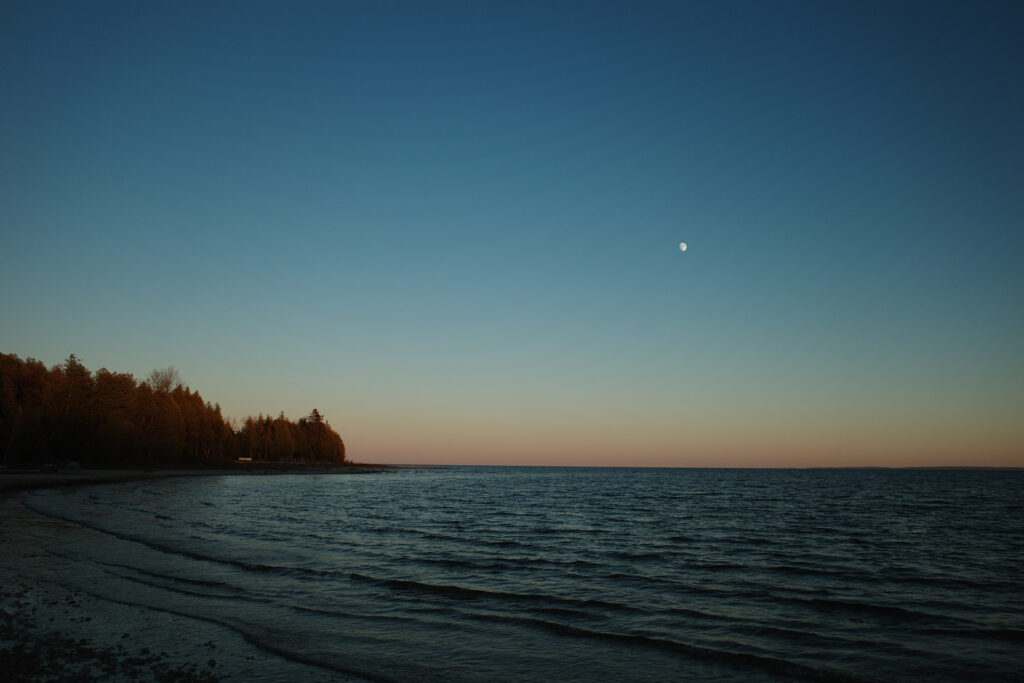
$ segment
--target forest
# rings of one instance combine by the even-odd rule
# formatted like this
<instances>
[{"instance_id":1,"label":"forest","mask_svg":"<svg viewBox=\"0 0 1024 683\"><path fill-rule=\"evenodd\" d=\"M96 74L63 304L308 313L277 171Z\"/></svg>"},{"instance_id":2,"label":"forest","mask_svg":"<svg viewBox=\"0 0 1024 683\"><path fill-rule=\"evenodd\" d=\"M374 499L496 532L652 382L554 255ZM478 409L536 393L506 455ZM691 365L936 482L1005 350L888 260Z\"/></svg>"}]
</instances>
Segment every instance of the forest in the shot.
<instances>
[{"instance_id":1,"label":"forest","mask_svg":"<svg viewBox=\"0 0 1024 683\"><path fill-rule=\"evenodd\" d=\"M182 384L174 367L153 371L144 381L137 381L132 374L113 372L103 368L92 374L73 353L63 364L48 368L36 359L23 360L16 355L0 353L0 467L54 468L76 463L82 467L137 467L204 466L249 459L256 463L345 464L345 444L317 409L294 422L283 415L250 417L234 425L223 417L219 404L206 402L199 393Z\"/></svg>"}]
</instances>

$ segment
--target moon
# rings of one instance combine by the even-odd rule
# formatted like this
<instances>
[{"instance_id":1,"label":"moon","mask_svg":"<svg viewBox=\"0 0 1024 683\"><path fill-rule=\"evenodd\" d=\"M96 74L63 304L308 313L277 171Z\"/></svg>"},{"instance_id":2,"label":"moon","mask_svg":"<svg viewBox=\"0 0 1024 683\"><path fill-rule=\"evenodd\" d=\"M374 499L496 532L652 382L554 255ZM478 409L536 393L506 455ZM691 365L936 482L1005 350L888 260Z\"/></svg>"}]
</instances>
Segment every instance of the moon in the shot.
<instances>
[{"instance_id":1,"label":"moon","mask_svg":"<svg viewBox=\"0 0 1024 683\"><path fill-rule=\"evenodd\" d=\"M679 244L679 246L680 250L684 252L687 250L687 244L684 242L683 242Z\"/></svg>"}]
</instances>

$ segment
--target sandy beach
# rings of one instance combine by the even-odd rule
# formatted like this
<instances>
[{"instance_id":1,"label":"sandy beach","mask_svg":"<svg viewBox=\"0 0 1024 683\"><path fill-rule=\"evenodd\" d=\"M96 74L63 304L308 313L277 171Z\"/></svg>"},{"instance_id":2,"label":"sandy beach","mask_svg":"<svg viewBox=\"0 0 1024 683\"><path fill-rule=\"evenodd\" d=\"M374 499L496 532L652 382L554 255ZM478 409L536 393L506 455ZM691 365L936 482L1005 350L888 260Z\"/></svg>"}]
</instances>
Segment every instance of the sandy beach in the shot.
<instances>
[{"instance_id":1,"label":"sandy beach","mask_svg":"<svg viewBox=\"0 0 1024 683\"><path fill-rule=\"evenodd\" d=\"M3 549L0 558L0 666L6 681L87 680L155 681L278 680L354 680L320 668L286 660L248 642L242 635L221 625L183 615L119 603L70 586L66 578L81 570L74 562L50 551L51 547L70 542L87 542L94 531L38 514L22 504L23 491L36 488L63 487L185 476L213 476L240 472L213 470L170 470L146 472L123 470L81 470L57 473L7 472L0 474L0 532ZM344 468L341 473L366 472L369 468ZM248 470L245 474L273 474L264 470Z\"/></svg>"}]
</instances>

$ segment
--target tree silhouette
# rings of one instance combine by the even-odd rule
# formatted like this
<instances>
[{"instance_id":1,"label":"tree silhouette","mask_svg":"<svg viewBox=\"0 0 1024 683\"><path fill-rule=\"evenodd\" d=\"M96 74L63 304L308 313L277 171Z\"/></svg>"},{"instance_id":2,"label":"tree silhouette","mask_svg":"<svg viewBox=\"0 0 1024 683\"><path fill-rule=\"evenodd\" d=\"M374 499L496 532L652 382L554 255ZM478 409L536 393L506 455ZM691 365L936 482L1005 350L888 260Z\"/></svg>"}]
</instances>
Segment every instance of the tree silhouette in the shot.
<instances>
[{"instance_id":1,"label":"tree silhouette","mask_svg":"<svg viewBox=\"0 0 1024 683\"><path fill-rule=\"evenodd\" d=\"M180 377L177 371L172 365L164 369L153 370L146 380L154 391L158 393L169 393L173 388L181 385Z\"/></svg>"},{"instance_id":2,"label":"tree silhouette","mask_svg":"<svg viewBox=\"0 0 1024 683\"><path fill-rule=\"evenodd\" d=\"M74 461L96 466L146 466L225 463L244 455L265 462L345 463L345 444L317 409L294 423L281 414L277 417L246 418L237 430L223 418L220 406L203 400L199 393L182 384L174 367L154 371L140 384L131 374L112 372L104 368L92 375L73 353L63 364L48 369L36 359L21 360L17 355L0 353L0 463L9 466L43 466Z\"/></svg>"}]
</instances>

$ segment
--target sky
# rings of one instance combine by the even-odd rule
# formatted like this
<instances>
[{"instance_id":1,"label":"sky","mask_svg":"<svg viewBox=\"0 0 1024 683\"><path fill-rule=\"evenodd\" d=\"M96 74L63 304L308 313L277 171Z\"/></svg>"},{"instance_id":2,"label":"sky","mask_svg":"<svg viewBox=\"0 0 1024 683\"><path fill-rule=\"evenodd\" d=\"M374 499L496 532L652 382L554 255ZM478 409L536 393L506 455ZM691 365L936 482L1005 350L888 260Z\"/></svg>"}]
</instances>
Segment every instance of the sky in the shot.
<instances>
[{"instance_id":1,"label":"sky","mask_svg":"<svg viewBox=\"0 0 1024 683\"><path fill-rule=\"evenodd\" d=\"M293 419L319 408L361 462L464 464L672 466L1024 466L1024 5L985 1L431 2L7 2L0 9L0 351L57 365L74 352L92 371L105 367L144 378L152 369L174 365L184 381L234 418L283 412Z\"/></svg>"}]
</instances>

